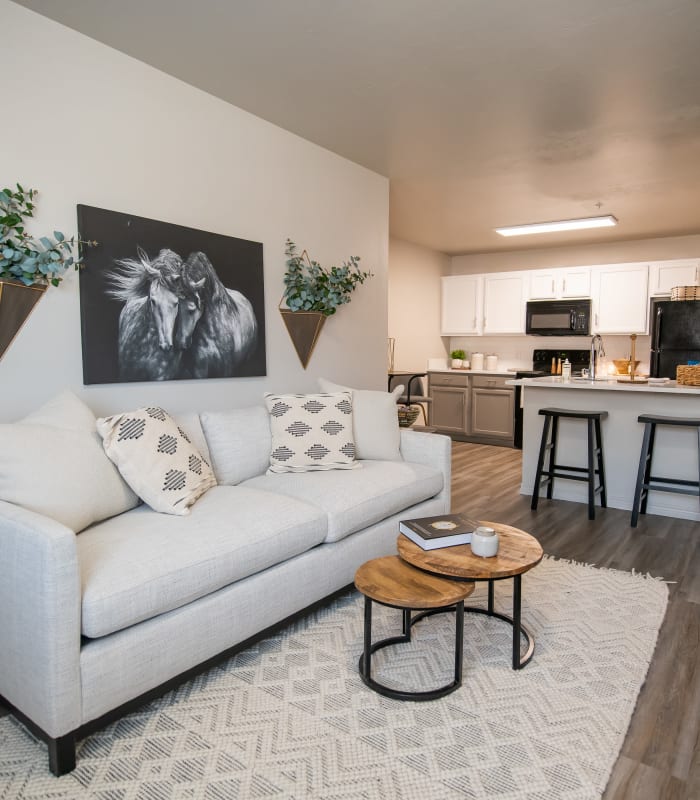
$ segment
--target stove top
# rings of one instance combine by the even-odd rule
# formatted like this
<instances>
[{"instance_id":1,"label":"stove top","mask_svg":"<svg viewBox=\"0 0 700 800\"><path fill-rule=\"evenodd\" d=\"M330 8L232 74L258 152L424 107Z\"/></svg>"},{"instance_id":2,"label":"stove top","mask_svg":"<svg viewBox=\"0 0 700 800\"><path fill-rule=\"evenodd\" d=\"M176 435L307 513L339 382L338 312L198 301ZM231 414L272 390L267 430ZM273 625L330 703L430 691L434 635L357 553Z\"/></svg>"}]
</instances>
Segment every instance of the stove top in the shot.
<instances>
[{"instance_id":1,"label":"stove top","mask_svg":"<svg viewBox=\"0 0 700 800\"><path fill-rule=\"evenodd\" d=\"M533 371L549 374L556 373L560 363L562 364L568 358L572 368L572 372L579 372L581 369L589 367L590 355L590 350L558 349L537 349L533 351Z\"/></svg>"}]
</instances>

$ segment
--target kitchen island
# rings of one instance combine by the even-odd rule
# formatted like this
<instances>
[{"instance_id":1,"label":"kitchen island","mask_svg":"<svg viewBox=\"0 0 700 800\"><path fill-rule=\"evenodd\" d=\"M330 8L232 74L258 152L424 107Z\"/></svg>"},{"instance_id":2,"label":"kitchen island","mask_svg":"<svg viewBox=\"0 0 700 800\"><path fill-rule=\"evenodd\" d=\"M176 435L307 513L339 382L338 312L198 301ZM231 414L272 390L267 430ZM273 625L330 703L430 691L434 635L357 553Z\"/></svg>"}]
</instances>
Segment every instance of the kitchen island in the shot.
<instances>
[{"instance_id":1,"label":"kitchen island","mask_svg":"<svg viewBox=\"0 0 700 800\"><path fill-rule=\"evenodd\" d=\"M574 378L567 383L558 376L507 381L511 385L522 385L523 423L523 453L521 494L532 495L543 424L539 409L546 407L608 412L608 418L603 422L602 431L608 507L631 510L639 461L644 426L636 421L639 415L645 413L677 417L697 417L700 412L700 387L682 386L673 381L661 385L637 384L612 380L593 381ZM654 453L653 474L664 476L698 480L698 445L696 433L692 428L658 427ZM557 462L585 467L587 458L586 441L586 421L566 419L559 427ZM697 497L654 491L649 494L647 513L700 521L700 504ZM584 483L557 479L554 484L554 498L587 503L587 489Z\"/></svg>"}]
</instances>

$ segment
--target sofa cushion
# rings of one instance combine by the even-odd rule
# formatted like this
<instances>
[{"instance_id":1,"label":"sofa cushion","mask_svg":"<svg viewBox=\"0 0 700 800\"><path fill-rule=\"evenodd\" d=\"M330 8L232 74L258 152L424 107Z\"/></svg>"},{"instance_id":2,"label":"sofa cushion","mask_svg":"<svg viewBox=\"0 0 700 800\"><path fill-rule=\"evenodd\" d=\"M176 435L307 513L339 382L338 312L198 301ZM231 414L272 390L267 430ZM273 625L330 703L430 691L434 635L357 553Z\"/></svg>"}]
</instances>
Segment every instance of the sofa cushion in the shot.
<instances>
[{"instance_id":1,"label":"sofa cushion","mask_svg":"<svg viewBox=\"0 0 700 800\"><path fill-rule=\"evenodd\" d=\"M322 392L348 391L352 393L353 415L353 428L357 459L388 460L401 460L400 443L400 430L398 422L397 401L404 389L403 385L398 386L391 392L369 390L353 389L333 383L323 378L319 378L319 386Z\"/></svg>"},{"instance_id":2,"label":"sofa cushion","mask_svg":"<svg viewBox=\"0 0 700 800\"><path fill-rule=\"evenodd\" d=\"M138 504L138 498L132 491L103 451L101 440L95 429L95 418L91 410L74 395L64 392L18 423L0 425L0 498L51 518L78 533L91 524L130 509Z\"/></svg>"},{"instance_id":3,"label":"sofa cushion","mask_svg":"<svg viewBox=\"0 0 700 800\"><path fill-rule=\"evenodd\" d=\"M94 432L96 419L92 410L81 400L69 390L64 390L34 411L25 416L21 421L21 423L47 425L67 430L74 430Z\"/></svg>"},{"instance_id":4,"label":"sofa cushion","mask_svg":"<svg viewBox=\"0 0 700 800\"><path fill-rule=\"evenodd\" d=\"M352 400L350 392L311 394L265 394L265 402L269 412L272 440L269 473L303 472L342 469L352 469L358 466L355 460L355 448L352 424Z\"/></svg>"},{"instance_id":5,"label":"sofa cushion","mask_svg":"<svg viewBox=\"0 0 700 800\"><path fill-rule=\"evenodd\" d=\"M323 541L327 531L325 514L313 507L287 496L273 496L251 488L218 486L209 490L186 516L161 515L144 506L90 528L77 539L82 585L82 634L92 638L100 637L186 604L241 579L302 553Z\"/></svg>"},{"instance_id":6,"label":"sofa cushion","mask_svg":"<svg viewBox=\"0 0 700 800\"><path fill-rule=\"evenodd\" d=\"M219 484L235 485L247 479L264 473L270 465L271 437L269 417L266 408L262 405L252 407L235 409L224 412L206 412L201 414L201 421L211 456L214 473Z\"/></svg>"},{"instance_id":7,"label":"sofa cushion","mask_svg":"<svg viewBox=\"0 0 700 800\"><path fill-rule=\"evenodd\" d=\"M328 516L328 534L325 541L330 542L337 541L355 532L399 512L440 492L443 487L443 474L435 468L403 461L399 462L364 461L362 470L336 472L332 471L312 474L269 474L250 479L241 485L297 498L324 510Z\"/></svg>"},{"instance_id":8,"label":"sofa cushion","mask_svg":"<svg viewBox=\"0 0 700 800\"><path fill-rule=\"evenodd\" d=\"M153 510L174 515L187 515L190 508L216 481L210 465L193 444L185 432L162 408L153 406L98 419L97 429L103 439L104 450L130 486Z\"/></svg>"}]
</instances>

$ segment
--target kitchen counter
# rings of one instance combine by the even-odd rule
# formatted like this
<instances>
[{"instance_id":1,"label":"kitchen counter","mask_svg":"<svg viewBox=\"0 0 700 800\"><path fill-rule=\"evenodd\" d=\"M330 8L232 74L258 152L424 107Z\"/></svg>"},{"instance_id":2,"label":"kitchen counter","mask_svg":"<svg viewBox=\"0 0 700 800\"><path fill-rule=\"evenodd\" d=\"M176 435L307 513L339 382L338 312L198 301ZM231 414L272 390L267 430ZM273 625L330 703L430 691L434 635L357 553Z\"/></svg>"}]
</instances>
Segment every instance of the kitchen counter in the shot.
<instances>
[{"instance_id":1,"label":"kitchen counter","mask_svg":"<svg viewBox=\"0 0 700 800\"><path fill-rule=\"evenodd\" d=\"M505 376L512 376L516 370L507 369L487 370L480 370L449 368L442 369L432 369L427 372L432 373L448 373L468 375L482 375Z\"/></svg>"},{"instance_id":2,"label":"kitchen counter","mask_svg":"<svg viewBox=\"0 0 700 800\"><path fill-rule=\"evenodd\" d=\"M524 386L522 394L523 416L523 454L521 494L532 495L544 418L539 413L540 408L553 407L592 411L608 411L608 417L602 421L603 449L609 507L631 510L644 426L637 421L638 416L645 413L676 417L697 417L700 409L700 387L684 386L672 381L665 385L632 384L607 381L573 380L565 383L560 377L549 377L514 380L506 383ZM658 426L654 451L653 474L697 481L698 462L697 437L694 430L678 427ZM585 420L565 420L559 424L557 463L586 467L587 449L586 442L587 428ZM649 495L647 513L700 521L700 508L697 497L653 491ZM554 482L554 498L587 503L586 483L559 479ZM547 502L541 495L540 508L544 508ZM580 512L585 520L585 509Z\"/></svg>"},{"instance_id":3,"label":"kitchen counter","mask_svg":"<svg viewBox=\"0 0 700 800\"><path fill-rule=\"evenodd\" d=\"M626 393L634 392L649 393L678 394L700 395L700 387L679 384L675 381L659 384L633 383L629 381L619 382L615 379L594 380L573 377L569 382L564 382L560 376L546 376L538 378L526 378L508 381L508 385L519 385L524 387L543 388L574 391L587 390L596 392L603 391L620 391Z\"/></svg>"}]
</instances>

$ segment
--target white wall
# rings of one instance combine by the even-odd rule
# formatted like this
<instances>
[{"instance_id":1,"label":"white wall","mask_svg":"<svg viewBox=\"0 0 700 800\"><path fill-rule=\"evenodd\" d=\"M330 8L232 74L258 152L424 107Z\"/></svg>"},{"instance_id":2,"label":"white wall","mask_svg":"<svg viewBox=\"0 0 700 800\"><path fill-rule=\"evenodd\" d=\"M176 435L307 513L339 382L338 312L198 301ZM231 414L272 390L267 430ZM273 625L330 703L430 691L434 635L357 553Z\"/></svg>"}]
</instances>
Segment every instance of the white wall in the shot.
<instances>
[{"instance_id":1,"label":"white wall","mask_svg":"<svg viewBox=\"0 0 700 800\"><path fill-rule=\"evenodd\" d=\"M395 338L395 368L408 370L425 368L429 358L446 358L446 340L440 336L441 292L440 276L448 274L450 263L450 256L395 238L390 238L389 250L388 336Z\"/></svg>"},{"instance_id":2,"label":"white wall","mask_svg":"<svg viewBox=\"0 0 700 800\"><path fill-rule=\"evenodd\" d=\"M0 420L16 419L62 389L72 388L100 415L153 402L173 410L216 409L260 403L264 391L314 391L318 375L356 386L384 388L386 375L388 222L388 180L82 35L5 0L0 0L0 28L3 32L3 60L16 83L5 91L6 111L3 115L0 179L4 187L18 182L41 191L33 233L77 232L76 204L80 203L263 242L267 352L267 378L254 378L83 386L77 274L71 273L60 287L48 291L0 363ZM327 321L306 371L302 369L277 309L283 291L284 247L288 236L325 266L358 254L375 276L355 291L352 302Z\"/></svg>"}]
</instances>

